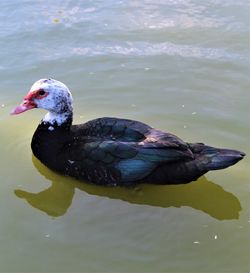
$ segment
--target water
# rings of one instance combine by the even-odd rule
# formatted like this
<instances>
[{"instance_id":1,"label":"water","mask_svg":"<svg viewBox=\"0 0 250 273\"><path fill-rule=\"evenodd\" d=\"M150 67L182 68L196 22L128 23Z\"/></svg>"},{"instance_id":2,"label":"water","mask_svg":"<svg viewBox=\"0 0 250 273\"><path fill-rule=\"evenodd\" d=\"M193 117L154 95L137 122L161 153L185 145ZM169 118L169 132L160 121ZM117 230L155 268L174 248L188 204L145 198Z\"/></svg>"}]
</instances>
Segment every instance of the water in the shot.
<instances>
[{"instance_id":1,"label":"water","mask_svg":"<svg viewBox=\"0 0 250 273\"><path fill-rule=\"evenodd\" d=\"M0 2L0 79L1 83L0 102L0 122L1 146L0 171L1 175L0 224L0 272L250 272L250 228L249 117L249 6L247 1L225 1L221 0L201 1L184 0L106 1L19 1L13 0ZM197 141L220 147L227 147L245 151L248 155L245 159L229 169L209 173L197 181L186 185L172 186L156 186L144 185L129 189L98 187L63 177L49 170L33 157L30 148L30 140L37 125L45 112L41 110L34 110L15 117L8 116L11 109L20 102L33 82L42 77L53 77L66 83L74 95L74 122L78 123L102 116L114 116L140 120L160 129L173 132L187 141Z\"/></svg>"}]
</instances>

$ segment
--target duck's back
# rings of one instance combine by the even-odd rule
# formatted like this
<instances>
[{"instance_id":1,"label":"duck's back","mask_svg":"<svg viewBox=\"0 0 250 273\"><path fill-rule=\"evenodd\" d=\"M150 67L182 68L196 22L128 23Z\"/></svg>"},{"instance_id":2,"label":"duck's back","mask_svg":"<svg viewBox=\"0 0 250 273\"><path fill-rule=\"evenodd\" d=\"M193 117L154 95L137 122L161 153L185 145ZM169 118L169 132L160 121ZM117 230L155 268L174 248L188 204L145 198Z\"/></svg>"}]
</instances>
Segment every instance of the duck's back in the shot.
<instances>
[{"instance_id":1,"label":"duck's back","mask_svg":"<svg viewBox=\"0 0 250 273\"><path fill-rule=\"evenodd\" d=\"M137 121L126 119L115 118L109 117L104 117L89 121L83 124L77 125L72 125L71 130L72 134L76 136L86 136L96 138L100 138L100 140L116 140L128 142L136 142L144 140L146 135L152 128L146 124Z\"/></svg>"}]
</instances>

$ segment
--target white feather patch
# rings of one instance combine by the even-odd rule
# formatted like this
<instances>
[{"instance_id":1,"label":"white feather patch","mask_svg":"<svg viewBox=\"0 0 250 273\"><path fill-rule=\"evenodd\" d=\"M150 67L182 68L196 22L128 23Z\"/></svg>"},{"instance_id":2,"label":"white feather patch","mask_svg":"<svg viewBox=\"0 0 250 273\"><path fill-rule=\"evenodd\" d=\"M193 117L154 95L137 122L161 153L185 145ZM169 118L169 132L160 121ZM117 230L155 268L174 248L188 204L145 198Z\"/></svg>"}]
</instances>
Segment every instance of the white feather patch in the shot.
<instances>
[{"instance_id":1,"label":"white feather patch","mask_svg":"<svg viewBox=\"0 0 250 273\"><path fill-rule=\"evenodd\" d=\"M59 114L51 112L48 112L43 119L44 122L46 123L53 124L57 123L59 125L63 124L68 119L69 115L68 113Z\"/></svg>"},{"instance_id":2,"label":"white feather patch","mask_svg":"<svg viewBox=\"0 0 250 273\"><path fill-rule=\"evenodd\" d=\"M54 129L54 127L53 126L49 126L48 129L48 130L53 131Z\"/></svg>"}]
</instances>

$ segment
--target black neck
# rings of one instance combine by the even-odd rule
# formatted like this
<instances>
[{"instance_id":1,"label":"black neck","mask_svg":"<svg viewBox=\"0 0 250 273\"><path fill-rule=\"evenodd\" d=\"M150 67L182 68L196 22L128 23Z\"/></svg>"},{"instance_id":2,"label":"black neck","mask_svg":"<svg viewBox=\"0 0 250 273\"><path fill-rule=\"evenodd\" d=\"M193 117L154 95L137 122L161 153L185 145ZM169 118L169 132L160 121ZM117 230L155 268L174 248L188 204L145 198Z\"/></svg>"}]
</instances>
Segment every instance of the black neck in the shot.
<instances>
[{"instance_id":1,"label":"black neck","mask_svg":"<svg viewBox=\"0 0 250 273\"><path fill-rule=\"evenodd\" d=\"M72 116L70 116L63 124L59 125L55 121L53 124L48 122L42 121L37 128L33 136L31 145L32 149L35 156L46 165L51 168L57 169L62 164L58 164L60 160L63 160L60 156L60 152L62 148L69 139L70 141L70 130L72 123Z\"/></svg>"}]
</instances>

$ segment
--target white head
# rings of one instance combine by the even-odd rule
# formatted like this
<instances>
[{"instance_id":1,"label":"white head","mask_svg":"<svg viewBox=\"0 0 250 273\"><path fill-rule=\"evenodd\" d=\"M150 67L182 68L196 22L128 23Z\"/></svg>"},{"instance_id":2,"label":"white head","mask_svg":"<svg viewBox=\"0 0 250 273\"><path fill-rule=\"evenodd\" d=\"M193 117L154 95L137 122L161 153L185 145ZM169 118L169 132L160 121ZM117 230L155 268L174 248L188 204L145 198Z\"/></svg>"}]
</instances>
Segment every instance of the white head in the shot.
<instances>
[{"instance_id":1,"label":"white head","mask_svg":"<svg viewBox=\"0 0 250 273\"><path fill-rule=\"evenodd\" d=\"M66 85L59 81L52 79L40 79L33 84L29 92L24 98L23 103L15 108L12 112L12 114L19 114L28 110L35 108L41 108L49 111L43 120L43 121L48 122L52 124L56 122L58 123L58 125L62 124L68 117L72 115L73 108L72 107L72 100L73 102L72 96L69 90Z\"/></svg>"}]
</instances>

